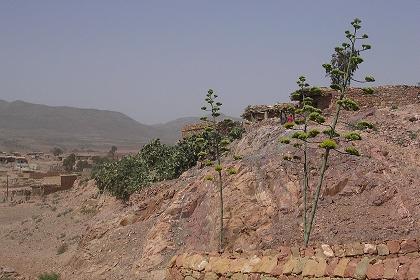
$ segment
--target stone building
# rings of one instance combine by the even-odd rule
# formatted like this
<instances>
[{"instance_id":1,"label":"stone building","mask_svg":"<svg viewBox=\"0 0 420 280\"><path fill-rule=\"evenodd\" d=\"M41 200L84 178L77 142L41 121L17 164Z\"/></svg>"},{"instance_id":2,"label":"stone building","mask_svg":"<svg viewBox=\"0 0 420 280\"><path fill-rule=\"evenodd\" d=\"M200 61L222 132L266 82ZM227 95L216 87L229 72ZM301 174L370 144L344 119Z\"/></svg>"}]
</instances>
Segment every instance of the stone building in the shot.
<instances>
[{"instance_id":1,"label":"stone building","mask_svg":"<svg viewBox=\"0 0 420 280\"><path fill-rule=\"evenodd\" d=\"M252 122L256 122L271 118L279 118L282 124L286 122L289 115L293 115L293 109L297 106L292 103L278 103L273 105L258 105L250 106L246 107L244 113L240 116L245 120Z\"/></svg>"}]
</instances>

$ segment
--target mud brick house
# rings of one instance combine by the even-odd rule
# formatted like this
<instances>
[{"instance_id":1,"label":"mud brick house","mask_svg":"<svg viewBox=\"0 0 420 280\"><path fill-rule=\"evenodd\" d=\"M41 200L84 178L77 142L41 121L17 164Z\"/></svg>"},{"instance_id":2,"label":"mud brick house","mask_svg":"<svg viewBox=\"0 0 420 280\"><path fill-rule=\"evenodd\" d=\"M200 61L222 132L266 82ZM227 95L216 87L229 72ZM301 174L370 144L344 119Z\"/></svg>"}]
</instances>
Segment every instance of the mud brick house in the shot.
<instances>
[{"instance_id":1,"label":"mud brick house","mask_svg":"<svg viewBox=\"0 0 420 280\"><path fill-rule=\"evenodd\" d=\"M260 105L250 106L246 107L244 112L241 116L243 119L252 122L256 122L271 118L279 118L282 124L286 122L289 115L293 113L293 109L297 106L292 103L278 103L273 105Z\"/></svg>"}]
</instances>

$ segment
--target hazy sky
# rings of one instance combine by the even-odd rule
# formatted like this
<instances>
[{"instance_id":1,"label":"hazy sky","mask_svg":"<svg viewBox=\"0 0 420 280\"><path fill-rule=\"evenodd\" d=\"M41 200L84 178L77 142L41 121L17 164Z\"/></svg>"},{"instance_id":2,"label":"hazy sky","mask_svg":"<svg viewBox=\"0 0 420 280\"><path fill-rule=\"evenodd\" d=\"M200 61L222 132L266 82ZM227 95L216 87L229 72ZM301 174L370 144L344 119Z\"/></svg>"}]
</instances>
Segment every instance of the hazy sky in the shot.
<instances>
[{"instance_id":1,"label":"hazy sky","mask_svg":"<svg viewBox=\"0 0 420 280\"><path fill-rule=\"evenodd\" d=\"M359 17L373 47L358 73L375 75L378 84L415 84L420 81L420 0L406 1L379 0L343 1L256 1L222 1L178 0L122 1L88 0L49 1L1 0L0 8L0 99L20 100L51 105L63 105L114 110L123 112L143 123L157 123L184 116L199 115L203 98L208 88L216 90L222 98L225 113L238 117L248 104L267 104L288 100L289 93L294 89L297 75L306 74L312 84L328 85L320 64L328 61L333 47L342 42L344 32L354 17Z\"/></svg>"}]
</instances>

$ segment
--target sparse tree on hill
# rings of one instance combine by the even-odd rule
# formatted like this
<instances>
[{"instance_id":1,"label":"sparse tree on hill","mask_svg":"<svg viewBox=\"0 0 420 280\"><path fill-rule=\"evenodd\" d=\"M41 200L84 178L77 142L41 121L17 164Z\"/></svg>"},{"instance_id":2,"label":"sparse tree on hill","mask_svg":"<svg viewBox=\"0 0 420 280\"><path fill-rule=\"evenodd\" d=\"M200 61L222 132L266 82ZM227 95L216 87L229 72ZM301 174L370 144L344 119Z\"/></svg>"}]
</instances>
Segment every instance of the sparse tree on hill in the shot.
<instances>
[{"instance_id":1,"label":"sparse tree on hill","mask_svg":"<svg viewBox=\"0 0 420 280\"><path fill-rule=\"evenodd\" d=\"M52 152L54 156L58 156L62 154L63 152L63 150L62 149L58 147L54 147L51 151Z\"/></svg>"},{"instance_id":2,"label":"sparse tree on hill","mask_svg":"<svg viewBox=\"0 0 420 280\"><path fill-rule=\"evenodd\" d=\"M218 118L220 115L220 109L223 103L216 101L218 97L211 88L209 89L205 99L207 106L200 108L204 111L210 113L210 117L201 117L202 120L208 123L206 130L207 135L206 140L203 138L198 138L197 141L199 144L206 141L205 150L201 151L199 157L207 160L207 165L211 165L211 158L216 162L214 168L217 173L218 179L217 181L219 192L220 205L219 203L220 215L219 250L223 252L224 246L224 236L223 238L224 225L223 221L224 217L223 188L222 168L221 159L222 155L228 151L227 146L230 142L219 130L218 122Z\"/></svg>"},{"instance_id":3,"label":"sparse tree on hill","mask_svg":"<svg viewBox=\"0 0 420 280\"><path fill-rule=\"evenodd\" d=\"M347 97L347 91L352 82L373 82L374 78L370 76L366 76L364 81L359 81L354 78L354 74L363 60L360 54L365 51L369 50L372 46L365 44L360 44L359 42L368 38L366 34L360 35L359 32L361 28L361 20L356 18L351 23L352 27L352 31L344 31L347 41L335 48L335 52L333 56L339 58L339 62L336 61L331 64L322 64L327 74L332 80L331 88L339 92L335 111L329 124L325 124L325 118L322 114L322 111L314 106L312 97L319 94L319 89L314 87L309 87L305 77L301 76L298 81L299 89L291 95L292 100L300 100L300 108L296 110L297 118L295 122L285 124L286 128L296 130L289 138L283 138L279 141L285 144L292 144L295 149L294 155L285 155L284 159L291 162L303 165L303 177L302 184L304 209L303 214L304 243L307 247L310 238L316 214L320 191L324 183L325 173L328 167L329 157L331 152L355 156L360 156L359 151L353 146L353 141L361 140L360 134L355 131L345 132L337 130L337 125L342 111L357 111L359 108L356 102ZM310 183L308 148L322 150L322 157L319 166L312 166L319 170L319 177L315 184L315 191L311 208L308 214L307 201ZM366 94L372 93L372 88L364 88ZM323 134L317 129L324 127ZM303 154L303 160L300 155Z\"/></svg>"},{"instance_id":4,"label":"sparse tree on hill","mask_svg":"<svg viewBox=\"0 0 420 280\"><path fill-rule=\"evenodd\" d=\"M78 161L77 162L75 167L77 172L78 171L81 172L82 171L86 168L90 168L93 166L86 160L80 160Z\"/></svg>"},{"instance_id":5,"label":"sparse tree on hill","mask_svg":"<svg viewBox=\"0 0 420 280\"><path fill-rule=\"evenodd\" d=\"M109 157L113 159L115 159L115 155L117 150L117 147L114 145L113 145L108 153Z\"/></svg>"},{"instance_id":6,"label":"sparse tree on hill","mask_svg":"<svg viewBox=\"0 0 420 280\"><path fill-rule=\"evenodd\" d=\"M63 166L65 170L69 172L72 171L73 171L74 166L76 162L76 155L73 153L72 153L63 160Z\"/></svg>"}]
</instances>

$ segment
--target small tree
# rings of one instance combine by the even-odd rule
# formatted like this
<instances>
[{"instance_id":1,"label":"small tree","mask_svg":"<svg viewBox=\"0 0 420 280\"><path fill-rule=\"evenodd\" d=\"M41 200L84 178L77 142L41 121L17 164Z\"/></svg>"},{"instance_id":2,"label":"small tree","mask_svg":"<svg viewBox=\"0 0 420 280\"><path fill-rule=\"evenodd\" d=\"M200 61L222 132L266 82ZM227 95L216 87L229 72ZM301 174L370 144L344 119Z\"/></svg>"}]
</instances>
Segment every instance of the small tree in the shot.
<instances>
[{"instance_id":1,"label":"small tree","mask_svg":"<svg viewBox=\"0 0 420 280\"><path fill-rule=\"evenodd\" d=\"M78 162L77 160L76 167L75 166L76 170L77 171L82 171L86 168L90 168L93 166L86 160L79 160Z\"/></svg>"},{"instance_id":2,"label":"small tree","mask_svg":"<svg viewBox=\"0 0 420 280\"><path fill-rule=\"evenodd\" d=\"M76 157L74 153L72 153L63 160L63 166L65 170L69 172L74 170L73 169L73 168L76 162Z\"/></svg>"},{"instance_id":3,"label":"small tree","mask_svg":"<svg viewBox=\"0 0 420 280\"><path fill-rule=\"evenodd\" d=\"M113 159L115 159L115 155L117 150L117 147L114 145L113 145L108 153L109 157Z\"/></svg>"},{"instance_id":4,"label":"small tree","mask_svg":"<svg viewBox=\"0 0 420 280\"><path fill-rule=\"evenodd\" d=\"M58 156L62 154L63 152L63 150L62 149L58 147L54 147L51 151L52 152L54 156Z\"/></svg>"},{"instance_id":5,"label":"small tree","mask_svg":"<svg viewBox=\"0 0 420 280\"><path fill-rule=\"evenodd\" d=\"M223 240L224 242L223 232L224 228L223 221L224 214L223 191L222 170L221 159L222 155L228 151L227 146L230 142L227 138L223 136L218 125L218 118L220 115L220 110L222 103L216 101L218 97L211 88L209 89L206 96L205 101L208 105L201 108L204 111L210 113L210 118L206 117L200 118L208 124L206 131L207 137L203 138L198 138L197 142L202 145L203 149L199 155L202 160L207 159L206 165L209 165L212 160L216 161L215 170L218 176L217 184L218 184L220 204L220 221L219 244L219 250L223 252L224 245Z\"/></svg>"},{"instance_id":6,"label":"small tree","mask_svg":"<svg viewBox=\"0 0 420 280\"><path fill-rule=\"evenodd\" d=\"M309 241L316 213L321 188L324 183L325 173L328 167L328 162L331 151L343 154L358 156L360 155L359 151L352 145L345 147L342 146L353 141L361 140L361 136L356 132L347 132L337 131L337 124L339 120L340 114L343 110L350 111L357 111L359 108L356 102L347 97L347 90L352 82L373 82L374 78L370 76L365 77L365 81L354 80L354 74L359 65L364 61L359 54L370 49L371 45L363 44L359 47L357 43L369 37L365 34L360 36L358 33L361 27L361 20L356 18L351 23L353 31L345 31L347 41L340 46L335 48L335 54L332 56L340 59L334 60L332 64L323 64L326 73L332 81L331 88L338 91L338 98L336 106L336 110L332 117L331 123L325 125L325 119L321 110L313 106L313 96L319 95L319 89L314 87L309 87L305 77L301 76L298 81L299 90L291 94L291 99L300 101L300 108L295 111L299 118L294 122L285 124L286 128L296 130L290 138L282 138L280 141L285 144L292 144L296 149L293 156L288 155L284 157L285 160L303 165L303 178L302 182L304 211L303 210L304 244L306 247ZM309 169L308 147L321 149L323 153L321 160L320 165L314 167L319 169L319 176L316 186L311 209L308 217L307 200L310 182ZM372 88L365 88L364 93L372 93ZM323 134L318 129L319 127L324 127ZM315 125L315 129L309 129L309 125ZM303 160L298 154L303 152Z\"/></svg>"}]
</instances>

